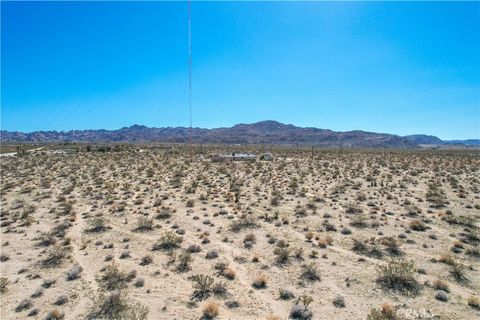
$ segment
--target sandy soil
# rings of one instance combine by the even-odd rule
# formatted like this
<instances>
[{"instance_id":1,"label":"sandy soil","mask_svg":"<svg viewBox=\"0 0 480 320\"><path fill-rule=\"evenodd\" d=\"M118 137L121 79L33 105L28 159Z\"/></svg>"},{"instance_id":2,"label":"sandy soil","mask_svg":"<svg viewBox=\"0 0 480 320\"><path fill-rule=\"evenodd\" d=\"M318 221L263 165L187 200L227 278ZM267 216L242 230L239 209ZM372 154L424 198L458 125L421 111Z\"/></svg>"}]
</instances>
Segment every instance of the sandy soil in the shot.
<instances>
[{"instance_id":1,"label":"sandy soil","mask_svg":"<svg viewBox=\"0 0 480 320\"><path fill-rule=\"evenodd\" d=\"M479 255L480 179L480 153L472 151L413 152L319 151L312 160L310 154L285 150L275 152L275 161L248 163L213 163L209 161L189 160L188 153L162 151L62 154L28 154L23 157L1 157L1 319L87 319L91 318L160 319L208 319L207 304L212 310L211 317L221 319L287 319L294 316L293 308L301 309L300 319L374 319L374 313L385 314L391 308L397 319L480 319L478 300L480 289ZM403 269L413 284L396 280L393 288L379 281L381 268L391 261L413 261ZM200 293L194 286L195 275L208 275L215 284ZM106 300L113 306L123 306L123 311L99 314ZM280 290L288 290L295 296L290 299L280 298ZM305 300L313 299L306 309L298 298Z\"/></svg>"}]
</instances>

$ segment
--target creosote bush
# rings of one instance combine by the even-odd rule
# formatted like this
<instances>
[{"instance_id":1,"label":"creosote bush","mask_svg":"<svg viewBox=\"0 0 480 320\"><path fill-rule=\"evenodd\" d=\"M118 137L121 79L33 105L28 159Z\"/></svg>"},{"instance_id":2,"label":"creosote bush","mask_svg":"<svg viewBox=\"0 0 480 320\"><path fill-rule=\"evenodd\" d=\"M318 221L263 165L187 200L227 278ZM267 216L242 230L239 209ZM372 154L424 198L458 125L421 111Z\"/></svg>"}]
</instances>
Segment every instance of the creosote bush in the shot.
<instances>
[{"instance_id":1,"label":"creosote bush","mask_svg":"<svg viewBox=\"0 0 480 320\"><path fill-rule=\"evenodd\" d=\"M156 250L169 251L179 248L181 243L183 242L183 238L170 231L165 231L162 235L158 241L153 245L152 250Z\"/></svg>"},{"instance_id":2,"label":"creosote bush","mask_svg":"<svg viewBox=\"0 0 480 320\"><path fill-rule=\"evenodd\" d=\"M409 261L400 259L390 259L388 262L377 267L378 274L377 281L384 289L394 291L404 295L418 295L421 289L421 286L416 279L415 274L416 272L413 261Z\"/></svg>"},{"instance_id":3,"label":"creosote bush","mask_svg":"<svg viewBox=\"0 0 480 320\"><path fill-rule=\"evenodd\" d=\"M130 320L143 320L147 319L148 312L148 308L138 303L133 303L127 296L126 292L121 290L117 290L110 293L101 292L94 302L86 318L89 320L96 320L100 319L111 320L121 319Z\"/></svg>"}]
</instances>

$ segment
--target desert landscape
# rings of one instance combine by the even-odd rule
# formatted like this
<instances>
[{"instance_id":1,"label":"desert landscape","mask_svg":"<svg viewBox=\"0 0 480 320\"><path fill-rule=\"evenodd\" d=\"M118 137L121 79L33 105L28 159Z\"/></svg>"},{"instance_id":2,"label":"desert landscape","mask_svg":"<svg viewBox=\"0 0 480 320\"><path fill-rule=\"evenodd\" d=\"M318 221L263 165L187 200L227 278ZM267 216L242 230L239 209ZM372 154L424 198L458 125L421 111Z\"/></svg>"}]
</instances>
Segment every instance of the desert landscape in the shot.
<instances>
[{"instance_id":1,"label":"desert landscape","mask_svg":"<svg viewBox=\"0 0 480 320\"><path fill-rule=\"evenodd\" d=\"M478 319L480 315L480 237L478 221L480 214L480 159L478 150L376 150L344 149L272 148L273 161L251 161L211 162L210 156L221 151L221 147L202 146L202 153L185 145L167 145L161 148L126 144L110 151L84 145L73 153L58 152L48 145L33 152L1 158L1 319L390 319ZM249 146L244 149L259 155L260 149Z\"/></svg>"}]
</instances>

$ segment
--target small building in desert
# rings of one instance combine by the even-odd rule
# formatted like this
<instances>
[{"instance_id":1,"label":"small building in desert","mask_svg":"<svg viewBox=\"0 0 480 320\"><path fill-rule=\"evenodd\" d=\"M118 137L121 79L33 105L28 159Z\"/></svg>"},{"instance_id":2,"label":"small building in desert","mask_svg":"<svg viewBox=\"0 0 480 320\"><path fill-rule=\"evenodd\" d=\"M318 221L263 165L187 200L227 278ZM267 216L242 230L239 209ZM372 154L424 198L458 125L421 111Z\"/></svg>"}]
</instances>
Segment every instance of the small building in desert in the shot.
<instances>
[{"instance_id":1,"label":"small building in desert","mask_svg":"<svg viewBox=\"0 0 480 320\"><path fill-rule=\"evenodd\" d=\"M212 162L220 162L239 161L256 161L257 157L255 154L245 153L229 153L225 154L221 154L212 156Z\"/></svg>"},{"instance_id":2,"label":"small building in desert","mask_svg":"<svg viewBox=\"0 0 480 320\"><path fill-rule=\"evenodd\" d=\"M266 153L261 154L259 159L265 161L273 161L274 159L272 154L268 152Z\"/></svg>"}]
</instances>

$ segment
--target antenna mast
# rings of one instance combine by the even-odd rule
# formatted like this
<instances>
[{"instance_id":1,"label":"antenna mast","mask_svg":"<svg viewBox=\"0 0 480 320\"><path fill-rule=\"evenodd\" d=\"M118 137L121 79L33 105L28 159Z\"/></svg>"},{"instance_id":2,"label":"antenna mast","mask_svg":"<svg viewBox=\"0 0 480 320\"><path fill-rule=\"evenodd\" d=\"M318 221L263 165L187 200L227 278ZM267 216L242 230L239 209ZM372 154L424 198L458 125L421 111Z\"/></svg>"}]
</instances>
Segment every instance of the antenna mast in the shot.
<instances>
[{"instance_id":1,"label":"antenna mast","mask_svg":"<svg viewBox=\"0 0 480 320\"><path fill-rule=\"evenodd\" d=\"M191 29L191 0L188 0L188 65L189 81L188 85L189 95L188 100L189 98L189 133L188 131L190 149L192 148L192 144L191 146L192 140L192 52Z\"/></svg>"}]
</instances>

